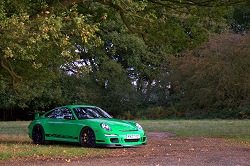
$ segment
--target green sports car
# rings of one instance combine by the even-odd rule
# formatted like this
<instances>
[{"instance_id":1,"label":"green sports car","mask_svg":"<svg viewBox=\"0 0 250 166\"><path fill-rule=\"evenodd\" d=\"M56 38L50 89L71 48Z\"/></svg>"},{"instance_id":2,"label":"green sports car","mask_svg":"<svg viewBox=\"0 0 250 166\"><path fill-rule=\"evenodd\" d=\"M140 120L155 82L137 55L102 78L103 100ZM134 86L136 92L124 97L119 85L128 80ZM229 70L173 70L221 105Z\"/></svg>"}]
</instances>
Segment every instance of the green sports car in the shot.
<instances>
[{"instance_id":1,"label":"green sports car","mask_svg":"<svg viewBox=\"0 0 250 166\"><path fill-rule=\"evenodd\" d=\"M29 136L35 144L43 144L47 141L57 141L74 142L78 143L82 146L91 147L101 146L114 147L120 147L142 145L146 144L147 138L143 129L138 123L123 120L115 119L99 107L88 105L69 105L56 108L47 112L42 115L36 114L35 118L28 127Z\"/></svg>"}]
</instances>

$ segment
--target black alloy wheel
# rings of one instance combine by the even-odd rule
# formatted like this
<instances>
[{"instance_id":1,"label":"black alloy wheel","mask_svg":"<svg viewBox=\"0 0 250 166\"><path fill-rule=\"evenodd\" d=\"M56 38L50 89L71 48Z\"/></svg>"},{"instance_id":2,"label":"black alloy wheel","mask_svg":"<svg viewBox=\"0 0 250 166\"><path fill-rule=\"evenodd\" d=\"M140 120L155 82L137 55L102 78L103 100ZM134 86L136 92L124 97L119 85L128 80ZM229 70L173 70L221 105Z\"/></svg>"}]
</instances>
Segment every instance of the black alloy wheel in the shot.
<instances>
[{"instance_id":1,"label":"black alloy wheel","mask_svg":"<svg viewBox=\"0 0 250 166\"><path fill-rule=\"evenodd\" d=\"M33 127L32 134L32 139L35 144L44 144L45 142L45 136L43 127L40 125L36 125Z\"/></svg>"},{"instance_id":2,"label":"black alloy wheel","mask_svg":"<svg viewBox=\"0 0 250 166\"><path fill-rule=\"evenodd\" d=\"M93 130L90 128L89 127L82 129L82 130L80 134L80 145L86 147L94 148L96 145L96 141L95 134Z\"/></svg>"}]
</instances>

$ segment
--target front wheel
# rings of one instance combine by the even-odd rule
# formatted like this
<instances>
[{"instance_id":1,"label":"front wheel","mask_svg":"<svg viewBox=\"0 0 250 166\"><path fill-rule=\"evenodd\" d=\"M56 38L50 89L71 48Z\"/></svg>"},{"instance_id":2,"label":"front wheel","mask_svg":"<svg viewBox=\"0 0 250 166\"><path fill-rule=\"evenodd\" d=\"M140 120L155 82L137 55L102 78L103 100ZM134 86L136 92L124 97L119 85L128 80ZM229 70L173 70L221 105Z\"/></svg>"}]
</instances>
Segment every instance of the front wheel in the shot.
<instances>
[{"instance_id":1,"label":"front wheel","mask_svg":"<svg viewBox=\"0 0 250 166\"><path fill-rule=\"evenodd\" d=\"M32 139L35 144L44 144L45 142L45 136L43 127L40 125L36 125L33 127L32 134Z\"/></svg>"},{"instance_id":2,"label":"front wheel","mask_svg":"<svg viewBox=\"0 0 250 166\"><path fill-rule=\"evenodd\" d=\"M90 147L92 148L96 146L96 140L94 131L90 128L88 127L84 128L83 128L80 133L80 144L81 146Z\"/></svg>"}]
</instances>

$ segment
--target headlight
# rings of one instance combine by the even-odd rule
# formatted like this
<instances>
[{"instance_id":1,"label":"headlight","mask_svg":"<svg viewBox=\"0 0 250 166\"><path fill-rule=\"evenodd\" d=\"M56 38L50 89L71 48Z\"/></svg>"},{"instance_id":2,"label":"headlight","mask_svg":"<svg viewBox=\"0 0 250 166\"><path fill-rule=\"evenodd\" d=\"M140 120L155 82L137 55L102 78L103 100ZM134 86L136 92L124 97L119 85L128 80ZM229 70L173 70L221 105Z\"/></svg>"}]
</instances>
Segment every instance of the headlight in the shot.
<instances>
[{"instance_id":1,"label":"headlight","mask_svg":"<svg viewBox=\"0 0 250 166\"><path fill-rule=\"evenodd\" d=\"M140 124L136 123L135 122L136 127L140 130L143 130L142 126Z\"/></svg>"},{"instance_id":2,"label":"headlight","mask_svg":"<svg viewBox=\"0 0 250 166\"><path fill-rule=\"evenodd\" d=\"M100 124L100 125L103 129L107 131L111 131L111 129L107 124L103 123Z\"/></svg>"}]
</instances>

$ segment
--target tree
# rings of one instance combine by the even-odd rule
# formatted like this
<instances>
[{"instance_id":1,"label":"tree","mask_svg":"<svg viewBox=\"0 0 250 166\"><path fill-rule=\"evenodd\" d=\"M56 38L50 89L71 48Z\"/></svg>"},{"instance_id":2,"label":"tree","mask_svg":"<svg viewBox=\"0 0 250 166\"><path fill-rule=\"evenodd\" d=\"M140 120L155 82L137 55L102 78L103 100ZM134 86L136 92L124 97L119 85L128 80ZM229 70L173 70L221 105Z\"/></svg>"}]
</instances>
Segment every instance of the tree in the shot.
<instances>
[{"instance_id":1,"label":"tree","mask_svg":"<svg viewBox=\"0 0 250 166\"><path fill-rule=\"evenodd\" d=\"M49 11L40 12L47 7L47 4L42 2L41 3L24 1L2 1L0 7L0 35L1 41L0 48L0 77L5 88L10 90L4 92L5 100L10 100L7 98L12 96L11 108L19 107L23 108L27 107L29 102L40 95L45 95L48 84L57 79L60 75L60 66L65 63L74 59L79 58L75 52L74 43L76 38L81 38L87 47L89 39L93 43L98 43L98 40L93 33L98 27L94 24L86 24L87 17L80 15L74 7L63 12L53 13ZM3 102L1 106L4 108L10 108L7 102Z\"/></svg>"},{"instance_id":2,"label":"tree","mask_svg":"<svg viewBox=\"0 0 250 166\"><path fill-rule=\"evenodd\" d=\"M35 61L40 57L42 51L51 50L48 48L53 48L60 56L53 56L56 58L65 60L66 59L74 58L74 53L72 46L80 39L87 45L90 40L96 44L101 41L96 40L95 32L98 30L96 24L92 24L85 15L80 15L76 9L76 4L88 3L88 0L70 0L36 2L18 1L5 1L1 2L0 14L1 22L1 40L4 41L1 45L1 67L8 71L14 85L18 79L21 80L21 76L14 70L11 59L30 61L36 67L46 62ZM241 0L227 1L214 0L212 1L197 1L193 0L177 1L170 0L166 1L157 1L153 0L147 1L137 1L125 0L121 1L113 0L96 0L94 2L108 6L110 10L119 14L122 21L130 31L141 35L146 43L156 45L162 44L173 47L173 51L179 52L189 47L193 47L200 43L205 41L206 28L199 18L201 15L203 18L208 14L203 12L208 10L210 19L221 12L207 7L224 6L228 6L245 1ZM72 52L69 54L69 49Z\"/></svg>"},{"instance_id":3,"label":"tree","mask_svg":"<svg viewBox=\"0 0 250 166\"><path fill-rule=\"evenodd\" d=\"M180 104L183 115L191 117L194 116L207 117L207 116L223 118L249 118L249 114L250 84L249 80L250 76L249 41L249 35L242 36L240 35L228 34L230 35L222 35L212 38L209 43L205 44L191 53L190 51L187 56L173 60L175 82L176 92L178 92L182 96Z\"/></svg>"},{"instance_id":4,"label":"tree","mask_svg":"<svg viewBox=\"0 0 250 166\"><path fill-rule=\"evenodd\" d=\"M243 34L247 32L249 30L250 26L250 1L248 0L247 2L242 5L240 5L234 8L234 10L230 16L228 18L231 25L231 28L234 32Z\"/></svg>"},{"instance_id":5,"label":"tree","mask_svg":"<svg viewBox=\"0 0 250 166\"><path fill-rule=\"evenodd\" d=\"M93 32L97 31L97 26L93 24L91 25L86 23L87 17L80 15L74 7L67 11L59 13L51 13L47 10L41 12L42 9L46 8L46 4L26 3L23 1L21 6L17 6L17 1L3 1L1 7L1 31L0 35L2 41L0 47L1 66L11 77L13 85L16 86L17 80L21 80L25 76L25 72L32 70L32 72L38 71L40 74L44 69L47 75L47 69L53 70L53 68L57 70L58 66L72 59L76 58L77 55L74 50L74 43L76 38L79 38L86 43L90 40L94 43L95 41ZM27 66L30 70L26 69L24 72L21 68L17 69L19 65ZM34 5L39 5L33 10L29 10Z\"/></svg>"},{"instance_id":6,"label":"tree","mask_svg":"<svg viewBox=\"0 0 250 166\"><path fill-rule=\"evenodd\" d=\"M211 27L215 27L211 22L215 22L216 28L225 10L224 8L213 8L217 6L229 6L245 1L241 0L227 1L214 0L212 1L202 1L188 0L180 1L168 0L154 1L156 0L140 1L124 0L120 1L116 0L54 0L40 1L12 0L12 1L0 1L0 38L2 42L0 44L0 74L2 93L11 104L3 103L2 108L23 108L36 105L36 100L42 100L40 107L47 107L54 104L49 101L47 106L44 103L49 100L59 103L74 102L67 100L60 100L62 94L70 91L61 91L61 85L54 83L64 78L64 72L73 69L75 79L82 76L98 84L98 80L95 80L99 72L105 75L107 71L105 66L111 62L115 66L116 72L122 74L121 78L126 80L126 88L131 89L127 81L123 76L125 70L129 78L137 81L137 92L141 92L147 89L149 93L152 84L162 71L167 71L166 59L169 54L178 55L187 48L193 48L205 41L209 33L208 28L215 32ZM83 62L83 66L74 65L80 58ZM121 91L122 87L116 87L111 90L117 91ZM109 76L109 81L116 82L114 77ZM121 66L123 68L122 72L119 72ZM49 92L55 92L54 96ZM87 90L82 87L81 91ZM67 94L64 96L71 96Z\"/></svg>"}]
</instances>

